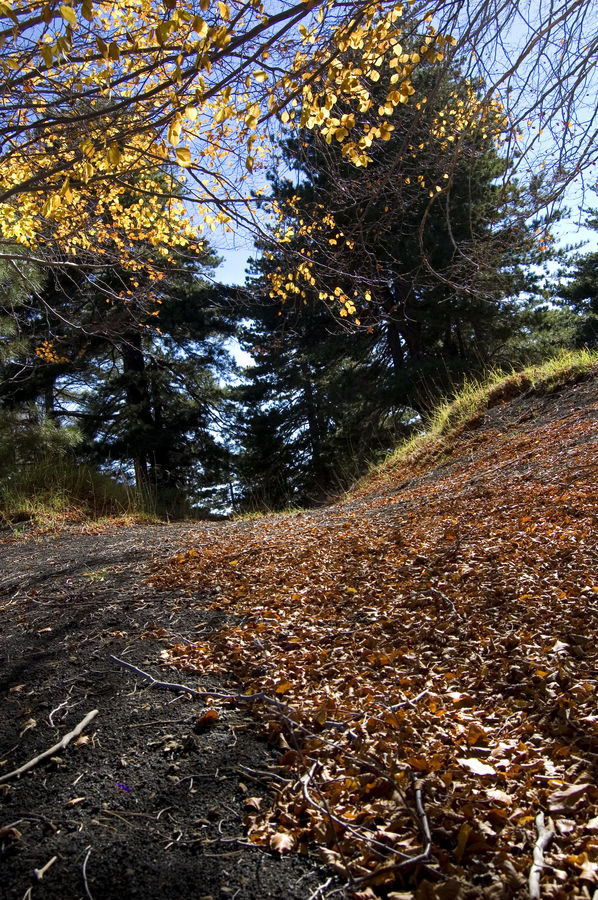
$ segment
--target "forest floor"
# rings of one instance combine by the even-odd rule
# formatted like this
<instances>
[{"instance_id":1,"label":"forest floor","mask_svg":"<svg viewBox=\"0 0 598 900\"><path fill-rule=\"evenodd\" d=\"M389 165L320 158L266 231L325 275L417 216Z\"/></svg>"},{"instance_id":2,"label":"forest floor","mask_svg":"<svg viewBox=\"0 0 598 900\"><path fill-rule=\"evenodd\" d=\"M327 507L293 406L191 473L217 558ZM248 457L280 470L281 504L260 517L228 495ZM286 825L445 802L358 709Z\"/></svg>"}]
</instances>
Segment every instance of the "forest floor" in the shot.
<instances>
[{"instance_id":1,"label":"forest floor","mask_svg":"<svg viewBox=\"0 0 598 900\"><path fill-rule=\"evenodd\" d=\"M598 379L595 372L575 383L498 402L451 438L383 470L340 502L315 511L221 523L66 529L54 534L6 535L0 544L0 693L0 898L49 898L313 898L336 896L421 900L596 897L598 889L598 627ZM94 709L98 713L70 742L18 777L9 773L56 744ZM189 687L189 692L155 688L144 674Z\"/></svg>"}]
</instances>

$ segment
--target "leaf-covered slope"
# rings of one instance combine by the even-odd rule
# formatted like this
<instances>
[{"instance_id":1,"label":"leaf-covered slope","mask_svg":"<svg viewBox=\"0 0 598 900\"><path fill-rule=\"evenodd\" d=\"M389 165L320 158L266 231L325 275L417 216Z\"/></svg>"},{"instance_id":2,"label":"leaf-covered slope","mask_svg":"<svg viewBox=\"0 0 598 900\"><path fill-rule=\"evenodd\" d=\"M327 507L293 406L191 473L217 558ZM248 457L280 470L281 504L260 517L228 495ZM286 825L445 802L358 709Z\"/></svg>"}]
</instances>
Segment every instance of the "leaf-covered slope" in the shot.
<instances>
[{"instance_id":1,"label":"leaf-covered slope","mask_svg":"<svg viewBox=\"0 0 598 900\"><path fill-rule=\"evenodd\" d=\"M579 897L595 891L598 866L597 712L598 530L598 374L594 366L582 380L504 400L476 416L461 433L386 468L342 503L319 511L197 529L192 545L161 566L155 581L187 590L191 598L208 589L214 608L227 611L226 623L200 643L171 646L165 658L178 666L199 671L234 671L247 689L275 697L289 708L262 707L271 738L282 747L275 809L248 816L249 840L279 848L306 849L316 841L357 890L414 890L417 897L526 896L539 811L546 814L556 837L546 855L552 867L541 875L543 897Z\"/></svg>"}]
</instances>

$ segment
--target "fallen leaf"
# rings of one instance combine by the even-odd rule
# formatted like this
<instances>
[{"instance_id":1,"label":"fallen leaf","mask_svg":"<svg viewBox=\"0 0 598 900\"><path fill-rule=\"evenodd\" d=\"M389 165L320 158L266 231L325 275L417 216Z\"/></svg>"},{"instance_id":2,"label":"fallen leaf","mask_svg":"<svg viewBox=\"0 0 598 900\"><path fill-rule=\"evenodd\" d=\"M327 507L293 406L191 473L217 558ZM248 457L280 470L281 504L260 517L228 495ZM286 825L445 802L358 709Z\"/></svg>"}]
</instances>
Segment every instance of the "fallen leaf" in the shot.
<instances>
[{"instance_id":1,"label":"fallen leaf","mask_svg":"<svg viewBox=\"0 0 598 900\"><path fill-rule=\"evenodd\" d=\"M217 722L219 718L219 712L215 709L209 709L197 718L195 721L193 730L197 733L203 733Z\"/></svg>"},{"instance_id":2,"label":"fallen leaf","mask_svg":"<svg viewBox=\"0 0 598 900\"><path fill-rule=\"evenodd\" d=\"M468 823L463 823L460 828L458 838L457 845L455 849L455 857L459 863L460 862L465 851L472 829Z\"/></svg>"},{"instance_id":3,"label":"fallen leaf","mask_svg":"<svg viewBox=\"0 0 598 900\"><path fill-rule=\"evenodd\" d=\"M562 789L552 793L549 798L549 808L551 813L555 813L574 810L577 806L581 804L585 795L592 785L588 783L569 785Z\"/></svg>"},{"instance_id":4,"label":"fallen leaf","mask_svg":"<svg viewBox=\"0 0 598 900\"><path fill-rule=\"evenodd\" d=\"M457 761L461 765L473 773L481 776L488 775L497 775L496 770L491 766L476 758L458 758Z\"/></svg>"},{"instance_id":5,"label":"fallen leaf","mask_svg":"<svg viewBox=\"0 0 598 900\"><path fill-rule=\"evenodd\" d=\"M270 843L270 847L274 850L278 851L281 855L292 850L295 844L295 839L289 832L278 832L271 836Z\"/></svg>"},{"instance_id":6,"label":"fallen leaf","mask_svg":"<svg viewBox=\"0 0 598 900\"><path fill-rule=\"evenodd\" d=\"M598 882L598 864L589 860L588 860L583 863L580 878L585 881L592 883Z\"/></svg>"},{"instance_id":7,"label":"fallen leaf","mask_svg":"<svg viewBox=\"0 0 598 900\"><path fill-rule=\"evenodd\" d=\"M32 728L36 727L37 723L35 719L33 718L29 718L25 723L22 730L21 729L20 736L21 736L28 730Z\"/></svg>"},{"instance_id":8,"label":"fallen leaf","mask_svg":"<svg viewBox=\"0 0 598 900\"><path fill-rule=\"evenodd\" d=\"M500 789L491 788L487 792L488 797L496 802L507 805L511 805L513 798L508 794L504 791Z\"/></svg>"}]
</instances>

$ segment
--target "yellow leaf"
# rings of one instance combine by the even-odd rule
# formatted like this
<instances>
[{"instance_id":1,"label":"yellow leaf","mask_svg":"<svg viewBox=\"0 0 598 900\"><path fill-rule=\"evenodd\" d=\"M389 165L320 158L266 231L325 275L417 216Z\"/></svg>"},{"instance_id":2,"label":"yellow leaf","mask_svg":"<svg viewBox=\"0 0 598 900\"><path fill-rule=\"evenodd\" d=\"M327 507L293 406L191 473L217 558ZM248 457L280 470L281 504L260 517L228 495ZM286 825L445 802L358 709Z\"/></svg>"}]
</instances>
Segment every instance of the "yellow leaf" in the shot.
<instances>
[{"instance_id":1,"label":"yellow leaf","mask_svg":"<svg viewBox=\"0 0 598 900\"><path fill-rule=\"evenodd\" d=\"M280 683L279 683L275 689L275 693L279 694L283 694L288 692L293 686L292 682L285 681Z\"/></svg>"},{"instance_id":2,"label":"yellow leaf","mask_svg":"<svg viewBox=\"0 0 598 900\"><path fill-rule=\"evenodd\" d=\"M264 83L267 79L267 74L264 70L259 70L253 73L253 75L254 79L259 83Z\"/></svg>"},{"instance_id":3,"label":"yellow leaf","mask_svg":"<svg viewBox=\"0 0 598 900\"><path fill-rule=\"evenodd\" d=\"M61 15L63 19L73 26L77 24L77 17L75 11L69 6L61 5L59 9Z\"/></svg>"},{"instance_id":4,"label":"yellow leaf","mask_svg":"<svg viewBox=\"0 0 598 900\"><path fill-rule=\"evenodd\" d=\"M208 27L204 19L200 16L195 16L193 20L193 29L201 38L208 32Z\"/></svg>"},{"instance_id":5,"label":"yellow leaf","mask_svg":"<svg viewBox=\"0 0 598 900\"><path fill-rule=\"evenodd\" d=\"M48 44L44 44L41 48L41 53L45 64L47 68L51 68L53 61L53 52L51 46Z\"/></svg>"},{"instance_id":6,"label":"yellow leaf","mask_svg":"<svg viewBox=\"0 0 598 900\"><path fill-rule=\"evenodd\" d=\"M222 0L218 0L218 8L221 16L223 20L227 21L230 16L230 12L229 8L226 3L222 2Z\"/></svg>"},{"instance_id":7,"label":"yellow leaf","mask_svg":"<svg viewBox=\"0 0 598 900\"><path fill-rule=\"evenodd\" d=\"M108 149L107 153L107 157L109 162L114 165L118 165L120 161L121 157L121 151L117 144L113 142Z\"/></svg>"},{"instance_id":8,"label":"yellow leaf","mask_svg":"<svg viewBox=\"0 0 598 900\"><path fill-rule=\"evenodd\" d=\"M108 56L108 46L101 37L96 37L95 40L99 51L105 60Z\"/></svg>"},{"instance_id":9,"label":"yellow leaf","mask_svg":"<svg viewBox=\"0 0 598 900\"><path fill-rule=\"evenodd\" d=\"M72 200L72 192L70 188L70 177L67 177L64 182L60 190L60 195L68 201Z\"/></svg>"},{"instance_id":10,"label":"yellow leaf","mask_svg":"<svg viewBox=\"0 0 598 900\"><path fill-rule=\"evenodd\" d=\"M182 147L176 149L176 159L178 164L182 167L188 167L191 163L191 155L190 150L186 147Z\"/></svg>"},{"instance_id":11,"label":"yellow leaf","mask_svg":"<svg viewBox=\"0 0 598 900\"><path fill-rule=\"evenodd\" d=\"M15 13L8 2L0 2L0 15L9 17L14 23L14 24L18 24L18 19Z\"/></svg>"},{"instance_id":12,"label":"yellow leaf","mask_svg":"<svg viewBox=\"0 0 598 900\"><path fill-rule=\"evenodd\" d=\"M457 860L459 863L463 856L472 830L471 826L467 823L462 823L459 833L457 845L454 852Z\"/></svg>"},{"instance_id":13,"label":"yellow leaf","mask_svg":"<svg viewBox=\"0 0 598 900\"><path fill-rule=\"evenodd\" d=\"M177 145L179 141L181 130L181 126L179 122L173 122L170 126L168 132L168 139L173 146Z\"/></svg>"}]
</instances>

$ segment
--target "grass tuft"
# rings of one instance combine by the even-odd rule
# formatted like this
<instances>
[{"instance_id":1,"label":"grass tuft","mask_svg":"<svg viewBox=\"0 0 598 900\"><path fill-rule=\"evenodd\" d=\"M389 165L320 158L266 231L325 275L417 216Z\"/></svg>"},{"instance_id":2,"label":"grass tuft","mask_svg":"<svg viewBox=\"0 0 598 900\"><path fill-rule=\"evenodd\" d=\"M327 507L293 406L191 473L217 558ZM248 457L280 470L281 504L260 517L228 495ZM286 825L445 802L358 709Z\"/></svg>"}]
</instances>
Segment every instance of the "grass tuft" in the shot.
<instances>
[{"instance_id":1,"label":"grass tuft","mask_svg":"<svg viewBox=\"0 0 598 900\"><path fill-rule=\"evenodd\" d=\"M508 402L527 393L548 393L592 375L598 373L598 351L581 350L577 351L566 351L540 364L530 366L518 372L491 371L485 379L469 381L452 397L439 404L426 431L419 433L397 448L365 481L395 469L407 461L414 462L437 451L441 452L452 438L481 421L486 410L504 402Z\"/></svg>"},{"instance_id":2,"label":"grass tuft","mask_svg":"<svg viewBox=\"0 0 598 900\"><path fill-rule=\"evenodd\" d=\"M77 463L65 456L51 456L28 463L5 475L0 485L0 526L21 530L25 528L49 529L112 517L151 515L152 510L147 498L135 489L95 470L92 466Z\"/></svg>"}]
</instances>

